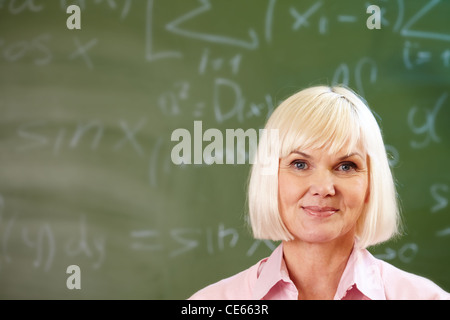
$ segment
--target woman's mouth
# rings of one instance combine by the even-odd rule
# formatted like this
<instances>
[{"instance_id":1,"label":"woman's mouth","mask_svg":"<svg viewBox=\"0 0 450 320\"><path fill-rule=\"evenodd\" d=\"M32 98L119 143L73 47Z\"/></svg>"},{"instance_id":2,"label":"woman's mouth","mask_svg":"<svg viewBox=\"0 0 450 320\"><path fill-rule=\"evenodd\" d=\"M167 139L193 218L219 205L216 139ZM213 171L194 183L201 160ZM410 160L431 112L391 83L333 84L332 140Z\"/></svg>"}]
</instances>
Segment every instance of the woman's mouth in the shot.
<instances>
[{"instance_id":1,"label":"woman's mouth","mask_svg":"<svg viewBox=\"0 0 450 320\"><path fill-rule=\"evenodd\" d=\"M339 209L332 207L309 206L302 206L301 208L309 215L311 216L323 218L329 217L339 211Z\"/></svg>"}]
</instances>

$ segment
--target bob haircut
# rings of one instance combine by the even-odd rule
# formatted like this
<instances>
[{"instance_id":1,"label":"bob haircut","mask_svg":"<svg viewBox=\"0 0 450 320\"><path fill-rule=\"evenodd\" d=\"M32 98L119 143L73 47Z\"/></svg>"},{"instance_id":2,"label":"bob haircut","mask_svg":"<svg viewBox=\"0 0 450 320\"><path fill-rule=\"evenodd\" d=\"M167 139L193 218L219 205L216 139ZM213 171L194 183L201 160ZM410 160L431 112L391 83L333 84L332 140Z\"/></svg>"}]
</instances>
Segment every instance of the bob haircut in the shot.
<instances>
[{"instance_id":1,"label":"bob haircut","mask_svg":"<svg viewBox=\"0 0 450 320\"><path fill-rule=\"evenodd\" d=\"M369 181L369 198L360 217L356 223L356 245L360 248L366 248L388 240L398 233L400 216L395 187L380 129L370 109L357 94L343 86L330 87L318 86L305 89L293 95L281 103L269 118L265 127L267 133L276 128L279 139L260 139L256 156L264 154L264 161L254 161L250 175L248 191L249 218L254 237L258 239L281 240L288 241L294 238L281 219L278 203L278 180L279 160L287 156L293 151L302 148L327 148L332 155L347 145L347 154L360 142L368 155ZM264 172L268 159L277 165L270 175Z\"/></svg>"}]
</instances>

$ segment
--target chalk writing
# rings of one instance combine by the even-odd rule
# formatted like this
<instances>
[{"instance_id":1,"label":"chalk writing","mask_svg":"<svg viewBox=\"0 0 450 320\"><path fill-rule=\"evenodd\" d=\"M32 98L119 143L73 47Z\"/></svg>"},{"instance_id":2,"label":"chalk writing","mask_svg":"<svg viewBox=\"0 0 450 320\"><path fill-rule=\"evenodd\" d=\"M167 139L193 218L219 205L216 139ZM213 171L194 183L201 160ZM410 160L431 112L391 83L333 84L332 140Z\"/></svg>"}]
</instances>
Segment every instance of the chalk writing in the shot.
<instances>
[{"instance_id":1,"label":"chalk writing","mask_svg":"<svg viewBox=\"0 0 450 320\"><path fill-rule=\"evenodd\" d=\"M163 249L162 243L153 243L152 238L160 238L160 231L156 230L150 230L146 229L144 230L134 230L130 232L130 237L135 240L131 244L131 249L138 251L159 251Z\"/></svg>"},{"instance_id":2,"label":"chalk writing","mask_svg":"<svg viewBox=\"0 0 450 320\"><path fill-rule=\"evenodd\" d=\"M77 37L74 38L74 43L76 47L76 51L75 51L68 56L69 60L73 60L79 57L84 61L89 69L93 69L93 63L89 55L88 54L88 50L89 50L94 46L96 45L98 41L97 39L93 39L86 43L82 45L79 41Z\"/></svg>"},{"instance_id":3,"label":"chalk writing","mask_svg":"<svg viewBox=\"0 0 450 320\"><path fill-rule=\"evenodd\" d=\"M27 0L21 1L13 0L9 0L8 3L7 8L10 13L15 15L27 11L35 12L39 12L43 10L44 6L43 8L42 2L37 4L35 0ZM0 1L0 9L4 7L6 1Z\"/></svg>"},{"instance_id":4,"label":"chalk writing","mask_svg":"<svg viewBox=\"0 0 450 320\"><path fill-rule=\"evenodd\" d=\"M204 228L172 228L167 233L171 242L164 242L165 236L160 230L152 229L144 229L132 230L130 233L131 242L130 249L137 252L143 251L167 253L169 258L173 258L190 253L195 250L203 250L210 255L235 248L238 244L241 235L236 228L226 227L224 223L219 223L217 228L208 227ZM262 243L264 244L269 253L277 247L273 242L266 240L254 240L246 253L246 257L251 257Z\"/></svg>"},{"instance_id":5,"label":"chalk writing","mask_svg":"<svg viewBox=\"0 0 450 320\"><path fill-rule=\"evenodd\" d=\"M49 43L52 38L50 34L46 33L45 34L41 34L29 40L22 40L11 42L5 42L5 40L0 37L0 50L3 54L1 55L5 61L10 62L18 62L25 59L30 59L34 65L39 66L44 66L49 64L53 59L53 54L49 47Z\"/></svg>"},{"instance_id":6,"label":"chalk writing","mask_svg":"<svg viewBox=\"0 0 450 320\"><path fill-rule=\"evenodd\" d=\"M197 8L177 18L166 25L166 29L171 32L188 38L196 39L208 42L224 44L253 50L258 48L259 44L258 37L254 29L250 28L248 31L248 40L244 40L228 36L213 34L205 32L189 30L179 27L184 23L197 17L211 10L211 5L210 0L198 0L201 5Z\"/></svg>"},{"instance_id":7,"label":"chalk writing","mask_svg":"<svg viewBox=\"0 0 450 320\"><path fill-rule=\"evenodd\" d=\"M448 49L439 50L438 52L433 52L430 50L422 49L421 44L417 42L405 41L402 54L403 60L405 66L408 70L412 70L418 67L428 65L433 62L441 60L444 67L448 67L450 58L450 50ZM441 59L435 59L435 57L439 57Z\"/></svg>"},{"instance_id":8,"label":"chalk writing","mask_svg":"<svg viewBox=\"0 0 450 320\"><path fill-rule=\"evenodd\" d=\"M440 143L440 139L436 133L435 126L436 118L440 109L441 109L449 94L445 92L439 97L434 106L433 109L425 109L426 112L424 124L421 126L417 126L415 122L416 115L419 110L417 106L411 108L408 114L408 124L413 133L417 135L421 135L426 137L420 142L411 139L410 143L411 147L416 148L423 148L427 146L432 142Z\"/></svg>"},{"instance_id":9,"label":"chalk writing","mask_svg":"<svg viewBox=\"0 0 450 320\"><path fill-rule=\"evenodd\" d=\"M265 36L266 42L270 43L272 40L272 32L273 20L275 4L276 4L277 0L269 0L266 12L265 21Z\"/></svg>"},{"instance_id":10,"label":"chalk writing","mask_svg":"<svg viewBox=\"0 0 450 320\"><path fill-rule=\"evenodd\" d=\"M260 104L252 102L246 106L241 88L237 83L231 80L223 78L216 78L214 84L213 106L215 118L218 123L224 122L230 119L237 119L241 124L246 119L263 115L263 119L267 119L271 114L274 108L273 102L270 95L266 95L265 99L265 103ZM224 91L228 91L228 98L230 92L234 99L234 103L225 106L221 98ZM245 111L246 107L250 109L249 111Z\"/></svg>"},{"instance_id":11,"label":"chalk writing","mask_svg":"<svg viewBox=\"0 0 450 320\"><path fill-rule=\"evenodd\" d=\"M199 74L204 74L208 68L217 71L222 70L225 66L229 66L233 75L235 75L238 73L242 58L242 54L237 54L233 57L228 60L228 64L224 58L218 58L210 59L210 49L205 49L202 55L201 60L199 64Z\"/></svg>"},{"instance_id":12,"label":"chalk writing","mask_svg":"<svg viewBox=\"0 0 450 320\"><path fill-rule=\"evenodd\" d=\"M53 137L51 133L45 133L48 128L52 127L55 123L43 120L29 122L19 125L16 132L19 137L23 139L24 143L16 145L16 150L20 152L28 151L29 152L35 149L39 149L52 147L54 156L60 153L64 146L73 149L79 148L83 141L91 136L90 149L94 151L98 150L107 133L105 133L105 122L98 120L93 120L79 121L73 128L67 127L61 127ZM117 122L117 127L110 130L121 132L121 136L110 145L110 149L117 152L130 147L138 156L144 156L144 148L138 138L139 133L147 123L147 118L141 118L132 126L128 120L120 119Z\"/></svg>"},{"instance_id":13,"label":"chalk writing","mask_svg":"<svg viewBox=\"0 0 450 320\"><path fill-rule=\"evenodd\" d=\"M446 184L441 184L437 183L439 184L433 184L430 188L430 192L433 198L436 202L436 204L431 208L431 212L434 213L439 211L447 207L448 203L448 198L442 194L447 194L449 191L449 186Z\"/></svg>"},{"instance_id":14,"label":"chalk writing","mask_svg":"<svg viewBox=\"0 0 450 320\"><path fill-rule=\"evenodd\" d=\"M227 78L218 77L214 79L212 90L213 94L212 101L199 101L195 102L189 101L191 88L190 82L184 81L180 81L174 84L173 89L163 92L158 99L157 104L163 115L173 117L178 117L190 115L194 118L203 117L206 111L205 106L212 106L214 113L214 119L218 124L231 120L236 120L241 123L248 119L255 118L266 119L270 116L274 109L274 102L269 94L265 95L263 102L259 102L251 101L247 103L241 87L238 82Z\"/></svg>"},{"instance_id":15,"label":"chalk writing","mask_svg":"<svg viewBox=\"0 0 450 320\"><path fill-rule=\"evenodd\" d=\"M126 121L122 120L119 121L119 124L123 131L125 135L124 137L115 144L114 149L116 151L123 148L123 146L127 144L131 144L131 145L138 155L142 156L144 153L143 149L139 142L137 140L135 135L143 126L146 122L146 119L141 119L138 123L133 130L130 130Z\"/></svg>"},{"instance_id":16,"label":"chalk writing","mask_svg":"<svg viewBox=\"0 0 450 320\"><path fill-rule=\"evenodd\" d=\"M180 58L183 56L180 52L172 50L155 52L153 48L154 42L153 24L153 20L154 0L148 0L147 3L146 15L145 42L146 40L145 47L145 56L148 61L154 61L162 59L171 58Z\"/></svg>"},{"instance_id":17,"label":"chalk writing","mask_svg":"<svg viewBox=\"0 0 450 320\"><path fill-rule=\"evenodd\" d=\"M92 268L97 269L101 267L105 259L106 251L106 240L104 236L98 235L90 236L88 230L87 216L82 214L79 225L79 232L78 236L63 240L57 238L57 234L52 222L42 221L36 224L33 220L28 222L23 215L16 213L10 214L8 217L5 213L6 209L4 198L0 196L0 222L2 223L1 238L1 256L0 263L5 264L12 264L23 261L23 256L18 255L19 252L30 254L32 258L29 266L35 269L40 269L46 272L50 271L56 259L61 258L61 255L68 257L75 257L84 256L90 259L93 259ZM27 267L22 263L21 267Z\"/></svg>"},{"instance_id":18,"label":"chalk writing","mask_svg":"<svg viewBox=\"0 0 450 320\"><path fill-rule=\"evenodd\" d=\"M410 30L414 25L424 17L430 13L430 11L440 3L441 3L441 0L429 0L427 4L425 5L415 14L407 21L401 30L401 34L404 36L438 40L446 41L450 41L450 35L442 33L436 32L425 31L415 30Z\"/></svg>"},{"instance_id":19,"label":"chalk writing","mask_svg":"<svg viewBox=\"0 0 450 320\"><path fill-rule=\"evenodd\" d=\"M418 253L419 249L418 245L415 243L406 243L406 244L401 247L401 248L397 250L390 248L386 248L384 253L374 254L374 256L380 259L389 261L394 259L397 258L401 261L405 263L411 263L414 259Z\"/></svg>"},{"instance_id":20,"label":"chalk writing","mask_svg":"<svg viewBox=\"0 0 450 320\"><path fill-rule=\"evenodd\" d=\"M292 30L297 30L303 26L307 27L308 25L309 27L308 19L311 15L315 13L322 5L322 1L320 1L315 3L307 10L306 10L304 14L300 14L294 7L290 7L290 13L292 17L294 17L295 21L292 26Z\"/></svg>"},{"instance_id":21,"label":"chalk writing","mask_svg":"<svg viewBox=\"0 0 450 320\"><path fill-rule=\"evenodd\" d=\"M32 248L36 248L36 256L33 262L33 266L36 268L43 266L44 271L49 271L53 261L55 252L55 241L53 233L51 226L47 223L43 223L40 227L37 234L36 238L30 236L29 231L29 227L24 226L22 230L22 240L28 247Z\"/></svg>"},{"instance_id":22,"label":"chalk writing","mask_svg":"<svg viewBox=\"0 0 450 320\"><path fill-rule=\"evenodd\" d=\"M374 60L368 57L364 57L359 60L355 66L354 75L356 90L361 96L364 96L363 75L363 69L366 65L369 66L368 73L367 75L371 84L375 83L377 79L377 75L378 69L376 64ZM333 85L342 84L349 86L350 82L350 68L347 63L343 63L339 65L334 74L332 82Z\"/></svg>"},{"instance_id":23,"label":"chalk writing","mask_svg":"<svg viewBox=\"0 0 450 320\"><path fill-rule=\"evenodd\" d=\"M159 155L161 151L160 151L162 147L163 141L161 137L159 137L153 147L152 152L150 158L148 170L148 177L149 183L151 187L157 187L158 185L158 165L160 157ZM169 163L169 154L167 154L167 159L165 159L164 163Z\"/></svg>"},{"instance_id":24,"label":"chalk writing","mask_svg":"<svg viewBox=\"0 0 450 320\"><path fill-rule=\"evenodd\" d=\"M258 240L256 239L253 243L245 255L249 257L252 256L262 243L263 244L270 250L273 251L276 247L276 246L272 241L266 240Z\"/></svg>"},{"instance_id":25,"label":"chalk writing","mask_svg":"<svg viewBox=\"0 0 450 320\"><path fill-rule=\"evenodd\" d=\"M105 237L101 236L93 236L92 239L89 239L86 220L86 215L82 215L80 220L79 229L79 234L75 237L70 238L66 244L65 249L66 254L71 257L75 257L80 255L84 255L90 258L97 258L92 265L94 269L98 269L102 264L105 258ZM92 240L93 246L90 243Z\"/></svg>"},{"instance_id":26,"label":"chalk writing","mask_svg":"<svg viewBox=\"0 0 450 320\"><path fill-rule=\"evenodd\" d=\"M190 83L186 81L179 81L173 85L173 89L169 91L163 92L159 97L158 102L158 106L164 115L171 116L176 116L181 115L181 109L180 104L189 98Z\"/></svg>"}]
</instances>

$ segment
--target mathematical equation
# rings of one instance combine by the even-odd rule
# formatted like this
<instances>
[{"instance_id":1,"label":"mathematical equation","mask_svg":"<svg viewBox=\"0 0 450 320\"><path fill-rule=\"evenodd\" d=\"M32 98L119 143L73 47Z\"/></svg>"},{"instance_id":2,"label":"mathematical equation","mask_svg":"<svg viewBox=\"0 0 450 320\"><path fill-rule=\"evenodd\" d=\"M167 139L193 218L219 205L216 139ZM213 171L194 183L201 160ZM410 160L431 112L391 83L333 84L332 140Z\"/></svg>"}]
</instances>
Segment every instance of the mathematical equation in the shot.
<instances>
[{"instance_id":1,"label":"mathematical equation","mask_svg":"<svg viewBox=\"0 0 450 320\"><path fill-rule=\"evenodd\" d=\"M64 257L73 259L87 259L93 269L99 269L105 264L109 237L107 231L101 232L93 232L92 224L89 220L88 214L84 213L74 218L67 219L65 229L60 231L54 222L28 220L20 214L16 213L9 214L5 200L0 194L0 243L1 247L0 272L5 265L14 264L15 259L22 261L24 257L20 253L28 255L31 267L47 272L51 270L55 261ZM211 255L235 248L242 236L236 228L226 227L224 223L219 223L216 228L209 227L203 228L189 228L183 227L169 229L165 235L161 230L148 228L133 229L127 235L129 242L125 242L120 250L133 252L137 254L156 253L165 254L171 259L190 253L194 250L202 250ZM260 246L265 247L269 253L275 249L275 244L267 240L254 240L247 249L246 256L251 257Z\"/></svg>"},{"instance_id":2,"label":"mathematical equation","mask_svg":"<svg viewBox=\"0 0 450 320\"><path fill-rule=\"evenodd\" d=\"M315 29L318 35L336 34L343 31L336 24L350 28L355 26L364 28L368 3L357 2L350 8L352 12L335 13L342 9L336 4L332 7L333 15L328 8L329 4L322 0L298 3L293 1L286 9L286 3L281 4L279 0L268 0L264 16L260 18L263 30L250 26L244 31L247 35L242 38L226 34L192 30L184 26L214 14L216 3L210 0L198 0L198 4L174 19L155 26L154 11L167 3L163 1L147 0L143 20L145 36L144 43L145 50L144 54L146 61L152 62L163 59L184 58L183 49L177 48L162 50L155 50L155 43L159 42L154 30L158 27L167 33L206 44L216 44L247 51L259 50L262 46L261 42L272 45L278 34L291 33L293 37L300 32L312 33ZM447 44L450 40L450 33L439 30L423 30L416 28L440 9L449 9L445 1L439 0L424 1L423 4L410 13L407 4L404 0L379 1L383 28L389 28L393 34L398 34L399 39L406 39L402 52L405 68L410 69L435 60L440 60L444 68L450 67L450 49ZM8 42L0 37L0 48L3 52L3 58L9 62L14 62L32 55L33 64L40 66L48 64L55 58L50 44L54 40L51 34L45 33L32 38ZM91 1L79 0L70 2L78 5L83 11L94 7L118 14L119 21L126 21L136 3L131 0L97 0ZM80 60L91 70L95 65L89 53L99 42L98 37L82 40L77 36L72 36L74 51L67 55L67 60ZM45 12L48 4L38 0L1 0L0 9L12 15L30 12L37 13ZM443 43L441 51L434 54L430 51L421 47L420 40L433 40ZM277 21L290 21L289 30L278 30ZM60 0L59 5L63 15L69 3L65 0ZM238 3L231 3L225 12L233 14ZM215 68L220 68L220 61L214 61ZM239 62L240 57L232 62L236 66ZM435 26L444 25L446 21L434 24ZM242 6L241 10L249 10L246 6ZM136 10L142 10L139 6Z\"/></svg>"},{"instance_id":3,"label":"mathematical equation","mask_svg":"<svg viewBox=\"0 0 450 320\"><path fill-rule=\"evenodd\" d=\"M63 241L56 237L61 233L54 227L52 222L48 222L42 221L37 223L32 218L31 222L24 222L19 213L7 214L5 202L4 198L0 196L0 214L1 228L0 237L1 248L0 271L8 264L13 264L16 256L20 257L16 259L22 262L24 257L19 254L26 254L29 259L31 267L48 272L52 267L55 260L59 258L57 254L62 254L67 257L72 258L76 258L82 256L87 258L91 261L93 269L99 269L105 261L106 253L106 238L102 235L95 235L89 234L86 214L81 215L79 221L73 221L74 230L65 230L68 231L74 231L74 235L70 236Z\"/></svg>"}]
</instances>

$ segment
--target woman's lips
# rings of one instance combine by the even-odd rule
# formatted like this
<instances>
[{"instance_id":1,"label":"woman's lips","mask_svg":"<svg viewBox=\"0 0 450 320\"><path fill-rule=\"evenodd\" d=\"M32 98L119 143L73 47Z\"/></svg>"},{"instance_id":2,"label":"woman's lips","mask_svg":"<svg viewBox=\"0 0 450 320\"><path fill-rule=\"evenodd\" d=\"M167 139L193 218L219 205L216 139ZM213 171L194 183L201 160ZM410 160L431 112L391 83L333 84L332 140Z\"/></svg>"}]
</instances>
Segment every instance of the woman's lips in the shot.
<instances>
[{"instance_id":1,"label":"woman's lips","mask_svg":"<svg viewBox=\"0 0 450 320\"><path fill-rule=\"evenodd\" d=\"M340 210L333 207L329 207L311 206L302 206L301 208L308 214L315 217L321 217L323 218L331 216Z\"/></svg>"}]
</instances>

